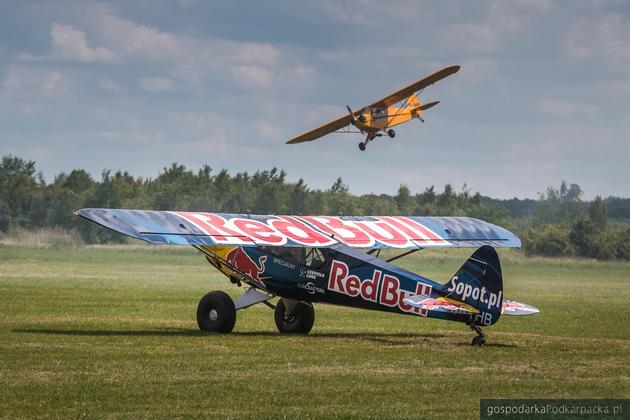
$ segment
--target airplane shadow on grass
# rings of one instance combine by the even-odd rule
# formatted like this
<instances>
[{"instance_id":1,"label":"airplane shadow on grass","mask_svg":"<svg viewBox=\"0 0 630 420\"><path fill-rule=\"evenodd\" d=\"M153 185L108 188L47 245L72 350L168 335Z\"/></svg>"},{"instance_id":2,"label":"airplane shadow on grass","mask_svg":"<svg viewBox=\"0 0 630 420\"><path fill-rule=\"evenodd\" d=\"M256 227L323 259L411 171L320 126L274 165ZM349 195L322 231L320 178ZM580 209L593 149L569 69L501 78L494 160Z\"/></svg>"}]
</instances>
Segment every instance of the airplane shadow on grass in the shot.
<instances>
[{"instance_id":1,"label":"airplane shadow on grass","mask_svg":"<svg viewBox=\"0 0 630 420\"><path fill-rule=\"evenodd\" d=\"M219 334L203 332L195 329L167 329L145 330L65 329L37 329L15 329L11 331L17 333L56 335L101 337L172 337L219 336ZM434 339L446 338L447 335L436 333L365 333L353 332L349 333L337 332L311 333L308 338L312 340L322 339L360 339L382 344L386 346L412 345L430 342ZM229 333L233 336L254 337L288 337L274 331L245 331ZM515 345L494 343L486 343L486 347L519 347ZM458 345L470 345L466 343L456 343Z\"/></svg>"}]
</instances>

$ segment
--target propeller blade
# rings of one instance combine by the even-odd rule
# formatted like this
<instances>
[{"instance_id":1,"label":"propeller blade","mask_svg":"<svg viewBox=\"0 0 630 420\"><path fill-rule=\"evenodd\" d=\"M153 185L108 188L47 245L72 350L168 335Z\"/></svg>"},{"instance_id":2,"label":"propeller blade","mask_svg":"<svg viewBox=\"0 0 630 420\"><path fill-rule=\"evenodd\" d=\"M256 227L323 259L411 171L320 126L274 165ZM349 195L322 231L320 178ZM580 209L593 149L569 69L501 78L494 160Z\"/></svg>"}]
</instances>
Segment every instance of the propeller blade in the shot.
<instances>
[{"instance_id":1,"label":"propeller blade","mask_svg":"<svg viewBox=\"0 0 630 420\"><path fill-rule=\"evenodd\" d=\"M355 118L354 114L348 104L346 107L351 117L351 121L350 119L351 124L358 128L361 133L362 134L363 134L363 130L355 124L356 119Z\"/></svg>"},{"instance_id":2,"label":"propeller blade","mask_svg":"<svg viewBox=\"0 0 630 420\"><path fill-rule=\"evenodd\" d=\"M353 122L355 118L353 113L349 105L346 105L346 107L351 117L351 118Z\"/></svg>"}]
</instances>

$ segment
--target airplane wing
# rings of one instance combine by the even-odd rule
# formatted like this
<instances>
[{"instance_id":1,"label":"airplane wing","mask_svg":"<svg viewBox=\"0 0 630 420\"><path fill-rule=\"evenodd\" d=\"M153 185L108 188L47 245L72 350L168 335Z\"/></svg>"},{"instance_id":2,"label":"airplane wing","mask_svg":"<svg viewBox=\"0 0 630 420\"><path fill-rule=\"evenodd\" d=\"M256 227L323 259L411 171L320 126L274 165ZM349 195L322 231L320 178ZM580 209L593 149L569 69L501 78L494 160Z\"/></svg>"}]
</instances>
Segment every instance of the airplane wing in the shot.
<instances>
[{"instance_id":1,"label":"airplane wing","mask_svg":"<svg viewBox=\"0 0 630 420\"><path fill-rule=\"evenodd\" d=\"M355 248L367 248L380 249L389 248L408 249L493 246L498 247L518 248L522 245L518 237L506 229L477 219L464 217L443 217L363 216L357 217L254 215L195 212L160 211L87 208L76 211L76 215L123 234L155 244L179 244L215 246L232 245L245 246L328 247L345 245Z\"/></svg>"},{"instance_id":2,"label":"airplane wing","mask_svg":"<svg viewBox=\"0 0 630 420\"><path fill-rule=\"evenodd\" d=\"M460 69L460 65L454 65L452 66L446 67L434 73L403 88L370 105L369 108L383 109L401 101L412 94L429 86L455 73Z\"/></svg>"},{"instance_id":3,"label":"airplane wing","mask_svg":"<svg viewBox=\"0 0 630 420\"><path fill-rule=\"evenodd\" d=\"M330 122L319 127L297 136L293 138L286 142L288 144L292 144L315 140L316 139L330 133L338 130L349 125L351 120L350 114L348 114Z\"/></svg>"}]
</instances>

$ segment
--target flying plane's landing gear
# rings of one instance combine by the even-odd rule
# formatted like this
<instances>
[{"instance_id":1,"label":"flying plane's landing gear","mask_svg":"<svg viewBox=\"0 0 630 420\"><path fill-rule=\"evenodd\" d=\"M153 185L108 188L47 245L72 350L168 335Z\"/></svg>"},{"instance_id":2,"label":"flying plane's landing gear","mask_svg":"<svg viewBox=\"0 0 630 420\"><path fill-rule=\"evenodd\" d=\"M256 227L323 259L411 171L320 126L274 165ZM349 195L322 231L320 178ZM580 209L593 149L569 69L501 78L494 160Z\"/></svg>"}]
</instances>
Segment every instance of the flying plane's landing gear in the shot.
<instances>
[{"instance_id":1,"label":"flying plane's landing gear","mask_svg":"<svg viewBox=\"0 0 630 420\"><path fill-rule=\"evenodd\" d=\"M228 333L232 331L234 327L236 319L236 309L233 300L225 293L221 291L213 291L206 294L200 301L197 308L197 320L200 330L209 332Z\"/></svg>"},{"instance_id":2,"label":"flying plane's landing gear","mask_svg":"<svg viewBox=\"0 0 630 420\"><path fill-rule=\"evenodd\" d=\"M364 141L359 143L359 148L361 151L365 151L367 144L376 137L379 137L383 135L380 133L369 133Z\"/></svg>"},{"instance_id":3,"label":"flying plane's landing gear","mask_svg":"<svg viewBox=\"0 0 630 420\"><path fill-rule=\"evenodd\" d=\"M480 346L484 344L485 344L485 336L481 328L475 325L470 325L470 327L473 331L477 333L477 337L476 335L472 340L471 345L476 346Z\"/></svg>"},{"instance_id":4,"label":"flying plane's landing gear","mask_svg":"<svg viewBox=\"0 0 630 420\"><path fill-rule=\"evenodd\" d=\"M393 129L389 129L387 132L387 133L390 138L394 138L396 134L394 130Z\"/></svg>"},{"instance_id":5,"label":"flying plane's landing gear","mask_svg":"<svg viewBox=\"0 0 630 420\"><path fill-rule=\"evenodd\" d=\"M312 328L315 317L313 305L303 302L284 299L280 299L275 306L274 317L276 325L280 333L297 334L308 334Z\"/></svg>"}]
</instances>

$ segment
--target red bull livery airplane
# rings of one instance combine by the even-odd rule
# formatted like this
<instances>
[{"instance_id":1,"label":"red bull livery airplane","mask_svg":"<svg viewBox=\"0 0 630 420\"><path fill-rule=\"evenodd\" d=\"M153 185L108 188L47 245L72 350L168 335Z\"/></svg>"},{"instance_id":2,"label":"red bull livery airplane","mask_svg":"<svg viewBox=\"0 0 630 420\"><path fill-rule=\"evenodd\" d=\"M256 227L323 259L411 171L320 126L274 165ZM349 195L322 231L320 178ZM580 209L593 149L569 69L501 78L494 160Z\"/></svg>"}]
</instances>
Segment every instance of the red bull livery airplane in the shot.
<instances>
[{"instance_id":1,"label":"red bull livery airplane","mask_svg":"<svg viewBox=\"0 0 630 420\"><path fill-rule=\"evenodd\" d=\"M287 141L288 144L300 143L314 140L331 133L357 133L366 134L365 140L359 143L360 150L364 151L370 141L386 133L391 139L395 137L394 127L412 120L416 118L424 123L422 113L440 102L436 101L422 104L417 95L427 87L455 73L460 69L460 65L453 65L440 70L406 86L395 92L355 112L347 105L348 114L327 123L295 137ZM356 131L350 131L351 126L355 127Z\"/></svg>"},{"instance_id":2,"label":"red bull livery airplane","mask_svg":"<svg viewBox=\"0 0 630 420\"><path fill-rule=\"evenodd\" d=\"M463 217L436 217L370 216L354 217L257 215L104 209L82 209L75 213L81 217L123 234L155 244L172 244L191 245L203 253L209 263L226 275L231 282L244 287L244 293L235 300L222 291L211 291L200 300L197 310L197 322L201 330L223 333L231 332L235 324L237 311L262 302L273 309L276 326L281 333L309 333L314 323L314 303L325 303L461 322L466 324L477 333L471 344L482 345L485 339L481 328L496 323L502 315L526 315L538 313L536 307L504 299L502 273L496 248L520 247L520 240L508 230L480 220ZM443 284L391 264L393 260L423 248L447 248L471 247L478 248L456 273ZM386 260L378 258L382 249L401 249L401 254ZM275 305L269 301L276 297L280 298Z\"/></svg>"}]
</instances>

